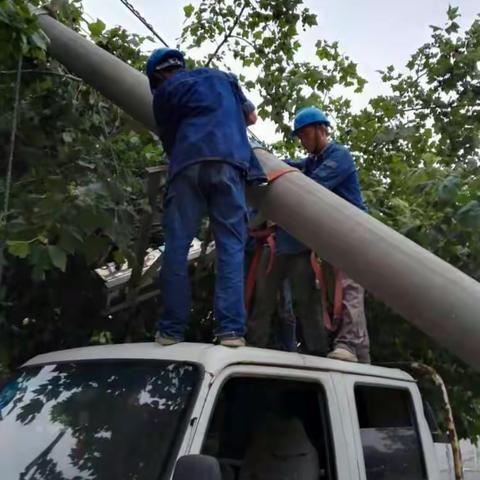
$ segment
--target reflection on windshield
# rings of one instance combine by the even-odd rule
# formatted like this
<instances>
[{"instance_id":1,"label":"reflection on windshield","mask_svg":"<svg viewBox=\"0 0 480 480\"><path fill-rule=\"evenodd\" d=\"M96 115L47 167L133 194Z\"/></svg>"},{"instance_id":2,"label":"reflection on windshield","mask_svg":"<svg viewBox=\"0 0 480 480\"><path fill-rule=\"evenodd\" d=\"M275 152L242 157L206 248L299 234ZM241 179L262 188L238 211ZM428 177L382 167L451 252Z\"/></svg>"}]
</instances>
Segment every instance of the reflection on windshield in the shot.
<instances>
[{"instance_id":1,"label":"reflection on windshield","mask_svg":"<svg viewBox=\"0 0 480 480\"><path fill-rule=\"evenodd\" d=\"M157 480L167 467L178 430L189 406L199 377L197 367L186 363L123 361L60 364L24 369L0 390L0 479L5 480L120 480L126 479L145 480Z\"/></svg>"}]
</instances>

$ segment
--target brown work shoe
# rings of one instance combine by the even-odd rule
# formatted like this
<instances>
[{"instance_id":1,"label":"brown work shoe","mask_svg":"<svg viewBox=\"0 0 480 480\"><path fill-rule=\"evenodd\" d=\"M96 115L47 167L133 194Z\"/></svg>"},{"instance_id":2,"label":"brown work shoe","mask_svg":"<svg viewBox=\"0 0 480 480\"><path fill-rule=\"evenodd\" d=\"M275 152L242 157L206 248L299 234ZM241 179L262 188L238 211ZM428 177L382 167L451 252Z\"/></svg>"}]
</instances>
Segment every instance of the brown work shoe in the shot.
<instances>
[{"instance_id":1,"label":"brown work shoe","mask_svg":"<svg viewBox=\"0 0 480 480\"><path fill-rule=\"evenodd\" d=\"M242 337L226 337L220 339L220 345L234 348L247 346L244 338Z\"/></svg>"},{"instance_id":2,"label":"brown work shoe","mask_svg":"<svg viewBox=\"0 0 480 480\"><path fill-rule=\"evenodd\" d=\"M175 339L175 338L163 335L159 332L158 331L155 335L155 342L163 346L168 346L180 343L180 340Z\"/></svg>"},{"instance_id":3,"label":"brown work shoe","mask_svg":"<svg viewBox=\"0 0 480 480\"><path fill-rule=\"evenodd\" d=\"M356 363L358 362L358 359L356 355L345 348L337 347L331 352L327 355L328 358L338 360L346 361Z\"/></svg>"}]
</instances>

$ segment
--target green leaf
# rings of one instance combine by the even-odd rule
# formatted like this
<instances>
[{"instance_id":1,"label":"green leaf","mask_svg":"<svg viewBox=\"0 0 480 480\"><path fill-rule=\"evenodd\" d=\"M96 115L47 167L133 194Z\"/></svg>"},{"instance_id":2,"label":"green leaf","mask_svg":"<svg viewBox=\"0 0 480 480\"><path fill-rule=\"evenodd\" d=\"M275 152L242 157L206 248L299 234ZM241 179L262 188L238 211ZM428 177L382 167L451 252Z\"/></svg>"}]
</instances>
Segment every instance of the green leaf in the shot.
<instances>
[{"instance_id":1,"label":"green leaf","mask_svg":"<svg viewBox=\"0 0 480 480\"><path fill-rule=\"evenodd\" d=\"M448 19L452 21L459 17L459 7L452 7L450 4L447 11L447 13Z\"/></svg>"},{"instance_id":2,"label":"green leaf","mask_svg":"<svg viewBox=\"0 0 480 480\"><path fill-rule=\"evenodd\" d=\"M6 244L7 244L8 252L12 255L21 258L26 258L30 252L30 246L29 242L21 241L7 241Z\"/></svg>"},{"instance_id":3,"label":"green leaf","mask_svg":"<svg viewBox=\"0 0 480 480\"><path fill-rule=\"evenodd\" d=\"M123 265L123 264L126 260L126 253L123 251L121 250L117 250L113 252L113 258L117 265Z\"/></svg>"},{"instance_id":4,"label":"green leaf","mask_svg":"<svg viewBox=\"0 0 480 480\"><path fill-rule=\"evenodd\" d=\"M432 167L441 159L436 155L432 153L428 152L422 155L422 159L425 164L428 167Z\"/></svg>"},{"instance_id":5,"label":"green leaf","mask_svg":"<svg viewBox=\"0 0 480 480\"><path fill-rule=\"evenodd\" d=\"M80 247L83 242L83 238L78 236L78 234L74 233L69 229L64 228L60 233L60 237L58 243L61 248L70 254L75 253L76 249Z\"/></svg>"},{"instance_id":6,"label":"green leaf","mask_svg":"<svg viewBox=\"0 0 480 480\"><path fill-rule=\"evenodd\" d=\"M34 242L31 247L31 252L28 260L30 265L35 269L42 271L46 271L52 269L52 261L48 251L48 247L38 242Z\"/></svg>"},{"instance_id":7,"label":"green leaf","mask_svg":"<svg viewBox=\"0 0 480 480\"><path fill-rule=\"evenodd\" d=\"M437 197L439 201L444 202L452 202L456 198L460 184L460 179L455 176L450 176L441 183L438 188Z\"/></svg>"},{"instance_id":8,"label":"green leaf","mask_svg":"<svg viewBox=\"0 0 480 480\"><path fill-rule=\"evenodd\" d=\"M32 271L32 279L35 281L39 282L44 281L46 277L45 275L45 271L43 268L35 266Z\"/></svg>"},{"instance_id":9,"label":"green leaf","mask_svg":"<svg viewBox=\"0 0 480 480\"><path fill-rule=\"evenodd\" d=\"M53 265L60 269L64 273L66 269L67 257L65 250L56 245L48 245L48 252Z\"/></svg>"},{"instance_id":10,"label":"green leaf","mask_svg":"<svg viewBox=\"0 0 480 480\"><path fill-rule=\"evenodd\" d=\"M38 31L33 34L30 38L32 42L34 45L42 50L46 50L48 46L49 39L43 31Z\"/></svg>"},{"instance_id":11,"label":"green leaf","mask_svg":"<svg viewBox=\"0 0 480 480\"><path fill-rule=\"evenodd\" d=\"M96 20L98 21L87 24L92 37L96 38L100 37L105 30L106 26L104 22L99 19Z\"/></svg>"},{"instance_id":12,"label":"green leaf","mask_svg":"<svg viewBox=\"0 0 480 480\"><path fill-rule=\"evenodd\" d=\"M88 238L84 244L84 249L86 261L90 265L94 264L105 252L108 247L109 243L109 239L104 237L93 236Z\"/></svg>"},{"instance_id":13,"label":"green leaf","mask_svg":"<svg viewBox=\"0 0 480 480\"><path fill-rule=\"evenodd\" d=\"M190 18L193 13L194 9L194 7L192 4L188 4L183 7L184 13L186 18Z\"/></svg>"},{"instance_id":14,"label":"green leaf","mask_svg":"<svg viewBox=\"0 0 480 480\"><path fill-rule=\"evenodd\" d=\"M460 224L468 228L475 229L480 229L480 202L475 200L469 202L465 205L457 212L456 217Z\"/></svg>"},{"instance_id":15,"label":"green leaf","mask_svg":"<svg viewBox=\"0 0 480 480\"><path fill-rule=\"evenodd\" d=\"M460 28L460 26L458 23L454 22L452 22L445 30L445 32L449 34L458 32Z\"/></svg>"}]
</instances>

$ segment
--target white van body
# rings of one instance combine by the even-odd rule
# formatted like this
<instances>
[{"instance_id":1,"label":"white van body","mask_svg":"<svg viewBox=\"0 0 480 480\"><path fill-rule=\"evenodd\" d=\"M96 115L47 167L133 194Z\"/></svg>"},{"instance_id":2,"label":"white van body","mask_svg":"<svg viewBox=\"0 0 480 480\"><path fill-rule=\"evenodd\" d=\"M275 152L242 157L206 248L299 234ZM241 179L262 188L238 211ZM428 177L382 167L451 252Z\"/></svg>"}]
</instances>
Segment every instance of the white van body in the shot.
<instances>
[{"instance_id":1,"label":"white van body","mask_svg":"<svg viewBox=\"0 0 480 480\"><path fill-rule=\"evenodd\" d=\"M424 413L421 395L414 379L402 370L344 362L306 355L246 347L234 349L209 344L185 343L164 347L151 343L87 347L38 355L22 367L23 376L6 390L22 392L22 399L10 393L0 406L10 442L0 442L0 450L11 451L2 461L5 480L15 479L52 464L67 478L108 478L95 473L96 463L108 454L108 444L116 439L116 453L112 458L117 470L113 478L170 478L177 459L184 455L200 453L216 457L220 462L223 480L291 478L341 480L454 479L450 447L434 443ZM26 461L15 459L15 439L20 443L30 442ZM34 413L26 421L20 402L25 402ZM89 441L98 451L90 457ZM162 435L170 435L167 445L162 445ZM143 383L142 371L148 372L149 380ZM126 432L116 432L119 423L124 425ZM50 440L36 443L36 435ZM156 464L155 451L163 464ZM34 383L30 389L25 375ZM97 420L103 407L102 421ZM176 417L169 428L171 415Z\"/></svg>"}]
</instances>

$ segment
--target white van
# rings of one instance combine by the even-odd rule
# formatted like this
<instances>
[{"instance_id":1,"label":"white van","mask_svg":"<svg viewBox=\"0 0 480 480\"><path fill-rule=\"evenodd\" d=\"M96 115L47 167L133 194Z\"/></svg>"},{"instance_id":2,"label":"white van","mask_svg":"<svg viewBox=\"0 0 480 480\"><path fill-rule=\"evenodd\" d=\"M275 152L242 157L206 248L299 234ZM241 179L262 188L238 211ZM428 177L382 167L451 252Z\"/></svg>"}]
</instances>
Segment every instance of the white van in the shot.
<instances>
[{"instance_id":1,"label":"white van","mask_svg":"<svg viewBox=\"0 0 480 480\"><path fill-rule=\"evenodd\" d=\"M421 395L413 378L402 370L343 362L300 354L253 348L230 349L208 344L183 343L166 347L148 343L88 347L39 355L28 362L0 389L0 479L5 480L29 479L38 480L124 480L192 479L219 480L291 480L433 480L454 478L452 468L440 460L424 412Z\"/></svg>"}]
</instances>

